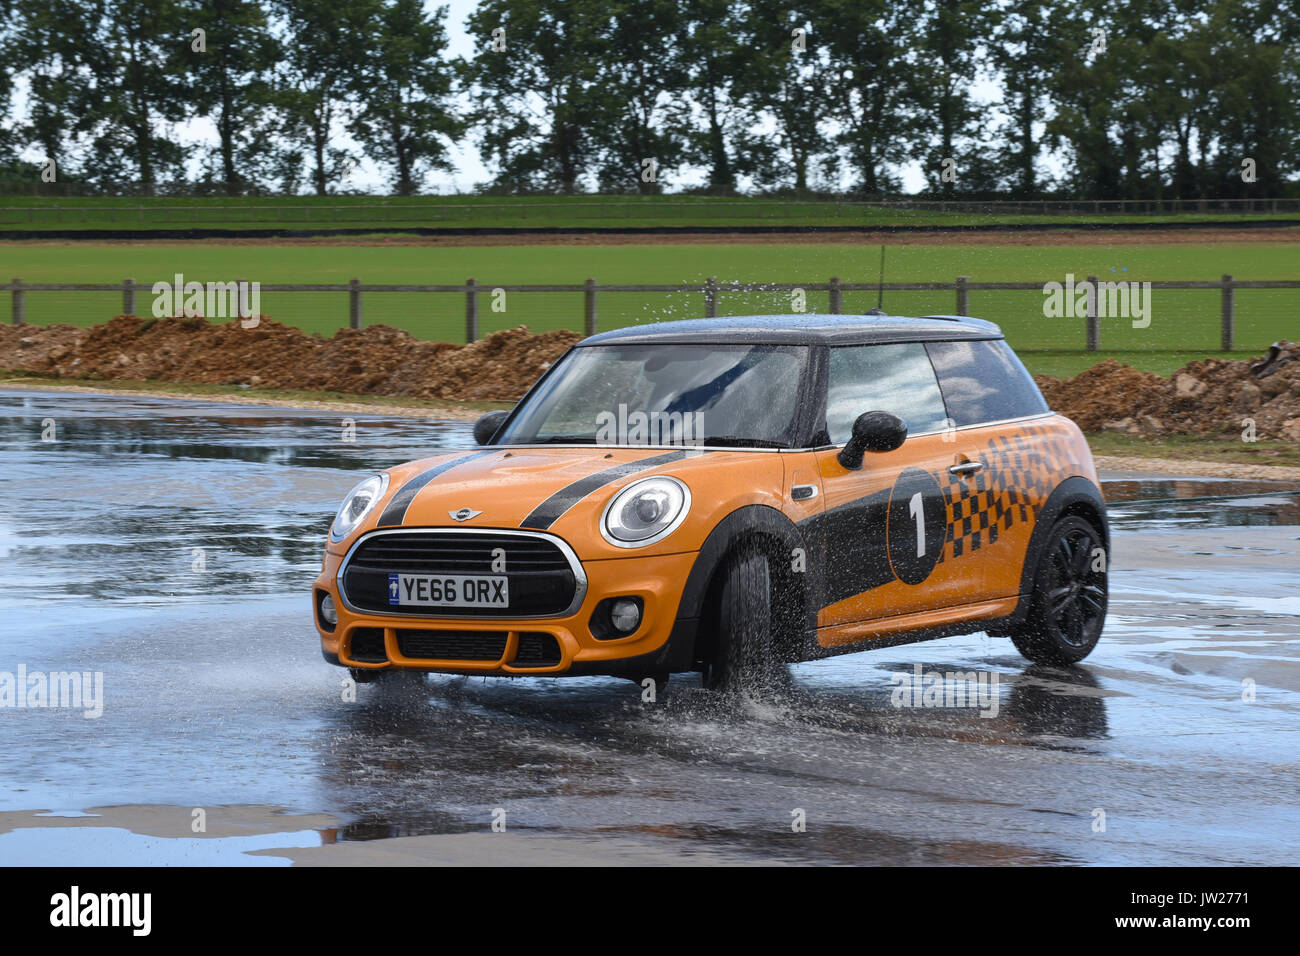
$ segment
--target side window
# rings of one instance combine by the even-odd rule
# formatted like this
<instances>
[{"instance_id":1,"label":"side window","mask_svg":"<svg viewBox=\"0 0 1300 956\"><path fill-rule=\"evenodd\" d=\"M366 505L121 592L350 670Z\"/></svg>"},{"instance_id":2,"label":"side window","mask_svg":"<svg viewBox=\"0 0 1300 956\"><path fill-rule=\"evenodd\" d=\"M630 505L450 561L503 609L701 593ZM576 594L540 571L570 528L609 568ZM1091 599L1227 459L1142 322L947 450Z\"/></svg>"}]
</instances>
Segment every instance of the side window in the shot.
<instances>
[{"instance_id":1,"label":"side window","mask_svg":"<svg viewBox=\"0 0 1300 956\"><path fill-rule=\"evenodd\" d=\"M926 346L937 373L949 414L958 427L986 422L1018 418L1047 412L1048 408L1032 378L1006 342L1001 340L932 342Z\"/></svg>"},{"instance_id":2,"label":"side window","mask_svg":"<svg viewBox=\"0 0 1300 956\"><path fill-rule=\"evenodd\" d=\"M867 346L830 347L827 404L827 428L831 444L842 444L850 439L854 420L863 412L881 410L896 415L907 425L910 434L942 430L946 414L942 396L930 360L922 344L887 344Z\"/></svg>"}]
</instances>

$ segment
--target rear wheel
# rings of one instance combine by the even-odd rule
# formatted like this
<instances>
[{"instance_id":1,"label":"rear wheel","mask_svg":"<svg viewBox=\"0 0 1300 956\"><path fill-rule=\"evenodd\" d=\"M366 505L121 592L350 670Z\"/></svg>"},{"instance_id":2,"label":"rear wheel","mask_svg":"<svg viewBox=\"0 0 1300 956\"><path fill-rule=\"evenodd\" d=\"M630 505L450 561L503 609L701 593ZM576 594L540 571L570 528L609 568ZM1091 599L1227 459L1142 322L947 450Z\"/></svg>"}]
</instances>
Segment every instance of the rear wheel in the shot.
<instances>
[{"instance_id":1,"label":"rear wheel","mask_svg":"<svg viewBox=\"0 0 1300 956\"><path fill-rule=\"evenodd\" d=\"M1108 592L1105 550L1099 532L1085 519L1069 515L1053 526L1035 574L1029 613L1024 623L1010 636L1020 653L1033 662L1045 664L1069 664L1084 659L1095 646L1101 634L1106 613Z\"/></svg>"},{"instance_id":2,"label":"rear wheel","mask_svg":"<svg viewBox=\"0 0 1300 956\"><path fill-rule=\"evenodd\" d=\"M727 692L751 691L773 684L778 666L773 653L771 575L767 556L755 547L743 547L727 564L720 587L715 644L708 676L708 686Z\"/></svg>"}]
</instances>

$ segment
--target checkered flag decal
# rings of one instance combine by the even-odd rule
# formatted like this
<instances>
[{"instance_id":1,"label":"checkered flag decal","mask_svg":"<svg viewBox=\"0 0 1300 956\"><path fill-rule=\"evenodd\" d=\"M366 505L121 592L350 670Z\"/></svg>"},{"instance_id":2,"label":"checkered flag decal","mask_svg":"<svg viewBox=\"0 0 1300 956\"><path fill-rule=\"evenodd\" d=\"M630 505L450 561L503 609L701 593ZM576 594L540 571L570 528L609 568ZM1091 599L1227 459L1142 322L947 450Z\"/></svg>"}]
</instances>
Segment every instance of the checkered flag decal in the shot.
<instances>
[{"instance_id":1,"label":"checkered flag decal","mask_svg":"<svg viewBox=\"0 0 1300 956\"><path fill-rule=\"evenodd\" d=\"M946 469L937 475L948 509L948 529L940 562L979 550L983 546L995 543L1000 532L1011 528L1014 523L1031 521L1059 480L1062 465L1070 460L1067 448L1054 430L1040 426L1027 426L1021 435L995 437L987 445L981 457L986 467L966 481L952 475Z\"/></svg>"}]
</instances>

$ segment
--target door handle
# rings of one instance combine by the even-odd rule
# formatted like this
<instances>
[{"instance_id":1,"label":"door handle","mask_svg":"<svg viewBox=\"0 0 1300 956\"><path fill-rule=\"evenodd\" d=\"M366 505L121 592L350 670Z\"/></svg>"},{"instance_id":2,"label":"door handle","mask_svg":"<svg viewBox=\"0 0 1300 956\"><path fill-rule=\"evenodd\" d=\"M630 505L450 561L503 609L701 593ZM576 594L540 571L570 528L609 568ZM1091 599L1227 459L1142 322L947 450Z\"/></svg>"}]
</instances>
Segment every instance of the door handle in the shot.
<instances>
[{"instance_id":1,"label":"door handle","mask_svg":"<svg viewBox=\"0 0 1300 956\"><path fill-rule=\"evenodd\" d=\"M961 477L965 477L980 472L985 466L982 461L969 460L950 466L948 470L950 474Z\"/></svg>"}]
</instances>

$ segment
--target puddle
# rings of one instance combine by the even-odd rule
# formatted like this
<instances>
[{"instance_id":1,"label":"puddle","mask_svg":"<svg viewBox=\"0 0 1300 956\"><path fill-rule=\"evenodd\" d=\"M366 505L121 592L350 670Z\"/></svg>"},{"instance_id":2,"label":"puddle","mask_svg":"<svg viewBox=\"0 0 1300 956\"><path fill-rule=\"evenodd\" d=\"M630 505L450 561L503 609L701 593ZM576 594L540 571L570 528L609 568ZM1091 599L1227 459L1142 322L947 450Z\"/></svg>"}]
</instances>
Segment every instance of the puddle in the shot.
<instances>
[{"instance_id":1,"label":"puddle","mask_svg":"<svg viewBox=\"0 0 1300 956\"><path fill-rule=\"evenodd\" d=\"M1112 524L1130 529L1162 529L1300 525L1300 487L1295 482L1219 479L1103 479L1103 490Z\"/></svg>"}]
</instances>

